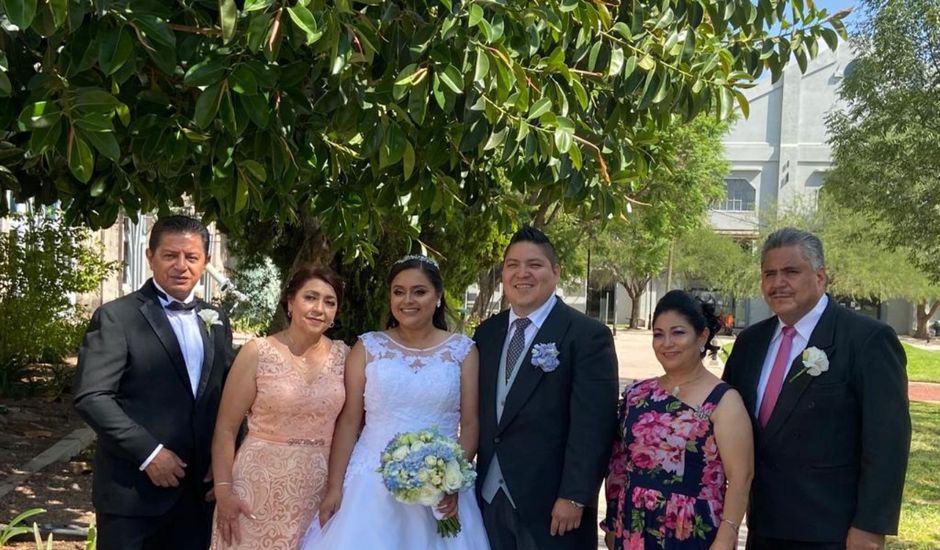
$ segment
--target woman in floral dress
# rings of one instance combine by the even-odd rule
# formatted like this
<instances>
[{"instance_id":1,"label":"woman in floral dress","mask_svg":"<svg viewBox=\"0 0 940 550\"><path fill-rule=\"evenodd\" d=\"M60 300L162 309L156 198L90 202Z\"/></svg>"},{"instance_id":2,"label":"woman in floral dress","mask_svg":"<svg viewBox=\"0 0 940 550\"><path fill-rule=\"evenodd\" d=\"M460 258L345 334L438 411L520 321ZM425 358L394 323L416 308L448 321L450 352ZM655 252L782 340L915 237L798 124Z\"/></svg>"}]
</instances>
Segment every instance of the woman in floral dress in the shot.
<instances>
[{"instance_id":1,"label":"woman in floral dress","mask_svg":"<svg viewBox=\"0 0 940 550\"><path fill-rule=\"evenodd\" d=\"M279 333L250 341L240 350L225 384L212 446L214 485L217 502L211 549L222 548L296 550L301 537L317 510L326 488L327 468L335 421L344 403L344 365L349 349L343 342L330 340L324 333L332 326L343 292L343 284L338 275L326 268L304 267L294 272L285 289L280 304L290 325ZM235 441L239 428L247 414L248 433L235 453Z\"/></svg>"},{"instance_id":2,"label":"woman in floral dress","mask_svg":"<svg viewBox=\"0 0 940 550\"><path fill-rule=\"evenodd\" d=\"M653 349L665 372L663 376L638 382L625 388L620 410L620 440L615 444L606 485L608 504L607 519L602 523L608 548L622 550L668 549L672 550L735 549L739 527L745 512L753 467L753 440L750 420L738 393L704 368L702 359L714 346L710 343L720 324L710 305L701 303L682 291L671 291L660 300L654 313L653 330Z\"/></svg>"}]
</instances>

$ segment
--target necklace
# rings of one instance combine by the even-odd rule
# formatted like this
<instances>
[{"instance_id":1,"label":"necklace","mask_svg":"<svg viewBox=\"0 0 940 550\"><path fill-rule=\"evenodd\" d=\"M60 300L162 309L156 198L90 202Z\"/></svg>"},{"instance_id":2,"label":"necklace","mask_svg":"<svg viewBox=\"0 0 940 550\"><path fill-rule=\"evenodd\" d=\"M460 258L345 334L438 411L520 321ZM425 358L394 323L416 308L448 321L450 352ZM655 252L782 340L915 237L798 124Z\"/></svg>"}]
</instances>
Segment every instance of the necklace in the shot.
<instances>
[{"instance_id":1,"label":"necklace","mask_svg":"<svg viewBox=\"0 0 940 550\"><path fill-rule=\"evenodd\" d=\"M678 397L681 387L689 384L696 381L701 378L705 375L707 371L704 371L690 379L677 384L673 386L670 392L673 397Z\"/></svg>"},{"instance_id":2,"label":"necklace","mask_svg":"<svg viewBox=\"0 0 940 550\"><path fill-rule=\"evenodd\" d=\"M323 341L322 335L317 343L312 346L299 356L295 354L291 348L297 347L293 339L290 335L289 332L285 331L285 335L290 345L288 349L292 356L295 360L299 360L305 367L307 364L307 354L313 351L315 351L322 345Z\"/></svg>"}]
</instances>

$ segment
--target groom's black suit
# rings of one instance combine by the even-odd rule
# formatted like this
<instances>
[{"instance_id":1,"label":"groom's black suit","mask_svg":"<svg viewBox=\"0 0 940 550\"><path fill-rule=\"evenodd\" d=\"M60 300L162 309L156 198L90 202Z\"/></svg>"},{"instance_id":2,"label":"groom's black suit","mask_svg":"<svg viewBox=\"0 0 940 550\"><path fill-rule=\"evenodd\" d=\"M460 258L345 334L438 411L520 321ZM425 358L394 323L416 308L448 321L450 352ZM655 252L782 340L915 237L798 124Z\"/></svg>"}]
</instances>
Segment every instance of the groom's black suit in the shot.
<instances>
[{"instance_id":1,"label":"groom's black suit","mask_svg":"<svg viewBox=\"0 0 940 550\"><path fill-rule=\"evenodd\" d=\"M904 352L891 327L847 310L830 299L806 346L819 348L828 356L829 370L815 377L805 373L793 378L804 366L797 356L766 426L762 428L755 415L759 377L779 318L772 317L746 329L737 339L722 378L738 389L755 425L755 472L748 515L750 548L793 548L795 543L829 543L841 549L850 526L878 534L896 534L911 434Z\"/></svg>"},{"instance_id":2,"label":"groom's black suit","mask_svg":"<svg viewBox=\"0 0 940 550\"><path fill-rule=\"evenodd\" d=\"M496 395L499 366L508 328L508 311L495 315L480 325L473 336L480 355L480 432L477 489L478 498L494 454L498 455L502 473L521 519L540 549L595 549L597 544L597 495L607 467L615 430L618 387L617 360L610 331L606 326L574 310L559 299L535 336L533 344L554 343L559 353L559 366L552 372L545 372L531 363L531 345L528 350L507 396L503 413L497 423ZM580 528L562 536L550 536L551 512L557 497L585 504ZM480 497L481 507L489 506Z\"/></svg>"},{"instance_id":3,"label":"groom's black suit","mask_svg":"<svg viewBox=\"0 0 940 550\"><path fill-rule=\"evenodd\" d=\"M182 350L152 283L148 281L140 290L101 306L93 316L80 349L78 367L74 383L74 404L79 414L98 434L94 469L93 502L100 521L103 514L123 525L119 531L133 532L152 519L171 516L175 509L183 510L184 519L208 528L212 509L202 499L209 486L202 481L210 470L210 447L224 379L232 361L231 330L226 316L219 310L221 323L207 331L200 319L204 357L197 393L194 398ZM147 474L139 469L160 443L188 465L178 488L162 488L153 484ZM171 526L175 548L206 547L208 532L180 532L179 525ZM200 300L198 309L215 309Z\"/></svg>"}]
</instances>

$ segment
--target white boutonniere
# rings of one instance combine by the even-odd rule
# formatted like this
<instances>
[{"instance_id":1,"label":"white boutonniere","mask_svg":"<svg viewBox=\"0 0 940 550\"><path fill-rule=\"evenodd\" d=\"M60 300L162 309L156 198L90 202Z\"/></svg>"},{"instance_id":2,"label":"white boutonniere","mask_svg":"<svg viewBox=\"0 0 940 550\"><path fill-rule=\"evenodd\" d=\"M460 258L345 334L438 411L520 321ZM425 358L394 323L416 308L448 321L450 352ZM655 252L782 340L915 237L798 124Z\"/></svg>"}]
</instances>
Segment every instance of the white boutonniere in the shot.
<instances>
[{"instance_id":1,"label":"white boutonniere","mask_svg":"<svg viewBox=\"0 0 940 550\"><path fill-rule=\"evenodd\" d=\"M829 361L825 352L815 347L809 347L802 352L803 368L788 380L791 382L804 373L806 373L813 377L817 377L829 370Z\"/></svg>"},{"instance_id":2,"label":"white boutonniere","mask_svg":"<svg viewBox=\"0 0 940 550\"><path fill-rule=\"evenodd\" d=\"M554 342L548 343L533 344L532 356L531 363L546 373L554 371L559 366L560 362L558 358L559 352Z\"/></svg>"},{"instance_id":3,"label":"white boutonniere","mask_svg":"<svg viewBox=\"0 0 940 550\"><path fill-rule=\"evenodd\" d=\"M205 326L207 333L211 334L212 327L218 325L222 325L219 313L216 310L209 308L198 310L198 315L203 322Z\"/></svg>"}]
</instances>

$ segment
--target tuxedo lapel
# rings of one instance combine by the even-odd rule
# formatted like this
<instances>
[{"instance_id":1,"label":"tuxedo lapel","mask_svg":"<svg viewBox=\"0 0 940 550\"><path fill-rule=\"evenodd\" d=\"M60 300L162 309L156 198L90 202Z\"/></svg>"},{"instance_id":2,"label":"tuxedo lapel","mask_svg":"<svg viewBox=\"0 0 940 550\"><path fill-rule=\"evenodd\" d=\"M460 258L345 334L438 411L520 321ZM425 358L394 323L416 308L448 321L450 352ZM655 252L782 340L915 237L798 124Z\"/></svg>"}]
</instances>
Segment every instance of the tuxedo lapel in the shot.
<instances>
[{"instance_id":1,"label":"tuxedo lapel","mask_svg":"<svg viewBox=\"0 0 940 550\"><path fill-rule=\"evenodd\" d=\"M163 308L160 304L149 282L139 292L142 302L140 310L166 351L175 370L186 388L191 388L188 373L179 343ZM192 395L191 391L186 393Z\"/></svg>"},{"instance_id":2,"label":"tuxedo lapel","mask_svg":"<svg viewBox=\"0 0 940 550\"><path fill-rule=\"evenodd\" d=\"M497 384L501 355L508 326L508 310L499 314L491 321L486 334L481 334L477 342L480 355L481 388L482 414L488 415L489 418L496 419Z\"/></svg>"},{"instance_id":3,"label":"tuxedo lapel","mask_svg":"<svg viewBox=\"0 0 940 550\"><path fill-rule=\"evenodd\" d=\"M204 390L208 383L214 362L215 343L219 337L218 330L222 325L214 325L207 330L206 324L199 317L198 322L200 333L202 337L204 352L199 384L197 390L196 399L198 400L203 394ZM197 310L208 309L212 309L206 304L201 302Z\"/></svg>"},{"instance_id":4,"label":"tuxedo lapel","mask_svg":"<svg viewBox=\"0 0 940 550\"><path fill-rule=\"evenodd\" d=\"M765 437L770 437L784 425L787 419L799 402L801 396L809 386L817 378L805 373L799 374L804 367L801 353L796 357L787 374L777 402L764 430ZM831 356L832 346L835 328L836 303L830 298L827 306L820 319L809 338L806 348L816 347L825 352L827 356Z\"/></svg>"},{"instance_id":5,"label":"tuxedo lapel","mask_svg":"<svg viewBox=\"0 0 940 550\"><path fill-rule=\"evenodd\" d=\"M559 347L561 341L567 330L570 321L566 310L567 306L559 299L537 333L522 362L506 397L506 403L498 424L498 432L505 428L530 397L541 379L547 374L541 369L531 364L531 358L532 350L536 344L553 343Z\"/></svg>"}]
</instances>

